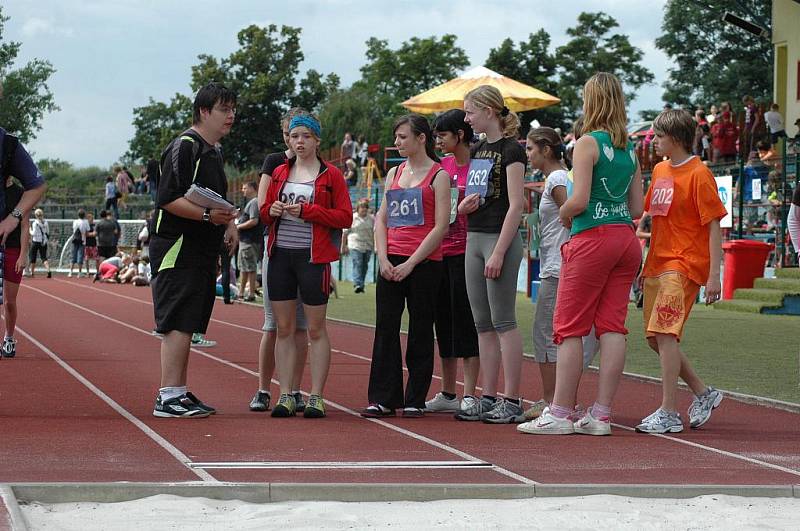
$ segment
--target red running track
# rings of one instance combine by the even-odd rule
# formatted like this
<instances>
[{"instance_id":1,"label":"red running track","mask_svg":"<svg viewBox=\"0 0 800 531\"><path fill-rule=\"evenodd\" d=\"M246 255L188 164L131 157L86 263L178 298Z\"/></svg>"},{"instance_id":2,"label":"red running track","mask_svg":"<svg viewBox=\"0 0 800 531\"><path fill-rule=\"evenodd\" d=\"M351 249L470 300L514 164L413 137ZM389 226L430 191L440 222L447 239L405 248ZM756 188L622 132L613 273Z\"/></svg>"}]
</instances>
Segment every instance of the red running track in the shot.
<instances>
[{"instance_id":1,"label":"red running track","mask_svg":"<svg viewBox=\"0 0 800 531\"><path fill-rule=\"evenodd\" d=\"M519 434L514 427L458 422L449 415L429 415L421 419L365 420L355 413L365 405L372 336L371 328L330 322L329 329L334 351L326 393L328 419L272 419L268 413L253 413L246 408L256 388L257 352L263 313L256 305L216 305L208 335L219 346L192 352L189 380L192 390L221 412L207 419L179 420L154 418L151 414L159 377L159 340L152 336L152 307L149 288L93 284L88 279L26 279L21 290L17 358L0 360L0 482L181 481L395 483L555 483L788 485L800 483L800 456L797 451L800 429L797 414L726 399L706 427L669 436L636 435L631 427L660 404L659 386L624 378L616 400L614 435L603 438L580 436L543 437ZM532 399L541 395L534 363L523 364L523 393ZM593 395L597 377L589 372L583 383L579 401L586 404ZM304 468L285 468L287 462L306 464ZM256 463L267 463L274 468L250 468ZM682 402L687 406L691 398L683 391ZM431 396L440 384L434 379ZM392 469L377 466L394 462Z\"/></svg>"}]
</instances>

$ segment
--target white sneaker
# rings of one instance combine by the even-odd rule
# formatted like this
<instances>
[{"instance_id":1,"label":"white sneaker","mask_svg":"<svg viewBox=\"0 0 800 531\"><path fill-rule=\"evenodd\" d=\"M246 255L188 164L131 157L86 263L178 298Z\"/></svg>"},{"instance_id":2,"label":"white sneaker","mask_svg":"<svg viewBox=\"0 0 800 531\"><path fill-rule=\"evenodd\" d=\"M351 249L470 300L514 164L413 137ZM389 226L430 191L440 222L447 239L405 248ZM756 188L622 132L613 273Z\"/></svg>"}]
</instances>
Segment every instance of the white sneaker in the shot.
<instances>
[{"instance_id":1,"label":"white sneaker","mask_svg":"<svg viewBox=\"0 0 800 531\"><path fill-rule=\"evenodd\" d=\"M602 435L611 435L611 427L610 418L608 417L595 418L592 414L591 407L584 415L584 416L574 423L574 432L582 434L603 436Z\"/></svg>"},{"instance_id":2,"label":"white sneaker","mask_svg":"<svg viewBox=\"0 0 800 531\"><path fill-rule=\"evenodd\" d=\"M475 405L478 400L476 397L469 395L465 395L460 402L459 408L464 411L469 409Z\"/></svg>"},{"instance_id":3,"label":"white sneaker","mask_svg":"<svg viewBox=\"0 0 800 531\"><path fill-rule=\"evenodd\" d=\"M72 278L73 277L73 273L71 271L68 275L68 278Z\"/></svg>"},{"instance_id":4,"label":"white sneaker","mask_svg":"<svg viewBox=\"0 0 800 531\"><path fill-rule=\"evenodd\" d=\"M518 425L517 430L524 433L531 434L556 435L563 435L575 433L575 429L572 421L567 418L560 418L556 417L550 413L550 409L548 406L537 419Z\"/></svg>"},{"instance_id":5,"label":"white sneaker","mask_svg":"<svg viewBox=\"0 0 800 531\"><path fill-rule=\"evenodd\" d=\"M432 399L425 402L425 411L430 412L454 412L458 410L460 403L457 398L449 399L442 393L438 392Z\"/></svg>"}]
</instances>

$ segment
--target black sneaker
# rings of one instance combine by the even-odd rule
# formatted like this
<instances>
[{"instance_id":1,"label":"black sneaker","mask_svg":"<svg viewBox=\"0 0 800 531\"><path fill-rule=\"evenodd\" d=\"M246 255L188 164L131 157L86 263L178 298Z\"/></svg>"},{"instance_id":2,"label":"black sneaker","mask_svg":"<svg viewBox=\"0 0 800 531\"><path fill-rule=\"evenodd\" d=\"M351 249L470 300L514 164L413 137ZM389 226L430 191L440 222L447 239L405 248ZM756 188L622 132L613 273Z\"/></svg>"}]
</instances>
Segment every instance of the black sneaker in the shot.
<instances>
[{"instance_id":1,"label":"black sneaker","mask_svg":"<svg viewBox=\"0 0 800 531\"><path fill-rule=\"evenodd\" d=\"M194 402L185 395L182 395L163 401L159 393L153 412L153 416L163 418L200 418L209 416L210 412L199 408Z\"/></svg>"},{"instance_id":2,"label":"black sneaker","mask_svg":"<svg viewBox=\"0 0 800 531\"><path fill-rule=\"evenodd\" d=\"M203 410L208 412L210 414L216 414L217 410L211 406L208 405L199 400L193 393L187 392L185 396L190 400L198 407Z\"/></svg>"},{"instance_id":3,"label":"black sneaker","mask_svg":"<svg viewBox=\"0 0 800 531\"><path fill-rule=\"evenodd\" d=\"M305 411L306 403L304 400L302 393L296 391L293 395L296 404L295 408L296 412L301 413Z\"/></svg>"},{"instance_id":4,"label":"black sneaker","mask_svg":"<svg viewBox=\"0 0 800 531\"><path fill-rule=\"evenodd\" d=\"M47 278L52 278L52 274L49 270L47 273Z\"/></svg>"},{"instance_id":5,"label":"black sneaker","mask_svg":"<svg viewBox=\"0 0 800 531\"><path fill-rule=\"evenodd\" d=\"M248 406L251 411L268 411L270 407L271 396L269 392L263 392L258 390Z\"/></svg>"},{"instance_id":6,"label":"black sneaker","mask_svg":"<svg viewBox=\"0 0 800 531\"><path fill-rule=\"evenodd\" d=\"M2 356L7 358L11 358L15 357L16 353L16 339L6 337L3 341L2 347L0 349L2 352Z\"/></svg>"},{"instance_id":7,"label":"black sneaker","mask_svg":"<svg viewBox=\"0 0 800 531\"><path fill-rule=\"evenodd\" d=\"M278 401L272 411L271 416L274 417L293 417L296 413L296 406L294 397L290 394L281 394Z\"/></svg>"}]
</instances>

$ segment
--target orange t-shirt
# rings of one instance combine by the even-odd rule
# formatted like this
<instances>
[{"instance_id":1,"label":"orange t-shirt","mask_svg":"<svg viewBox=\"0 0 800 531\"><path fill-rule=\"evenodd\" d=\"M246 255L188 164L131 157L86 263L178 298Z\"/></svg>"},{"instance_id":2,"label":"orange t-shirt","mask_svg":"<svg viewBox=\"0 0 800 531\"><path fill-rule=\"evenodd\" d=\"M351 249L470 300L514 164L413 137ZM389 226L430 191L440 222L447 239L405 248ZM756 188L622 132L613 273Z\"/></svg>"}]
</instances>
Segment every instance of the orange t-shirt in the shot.
<instances>
[{"instance_id":1,"label":"orange t-shirt","mask_svg":"<svg viewBox=\"0 0 800 531\"><path fill-rule=\"evenodd\" d=\"M654 277L668 271L676 271L700 285L706 284L710 264L709 241L709 222L722 218L728 213L719 198L716 182L710 170L695 156L679 165L674 167L668 160L658 163L653 170L651 184L645 199L645 208L652 216L650 248L643 271L643 277Z\"/></svg>"}]
</instances>

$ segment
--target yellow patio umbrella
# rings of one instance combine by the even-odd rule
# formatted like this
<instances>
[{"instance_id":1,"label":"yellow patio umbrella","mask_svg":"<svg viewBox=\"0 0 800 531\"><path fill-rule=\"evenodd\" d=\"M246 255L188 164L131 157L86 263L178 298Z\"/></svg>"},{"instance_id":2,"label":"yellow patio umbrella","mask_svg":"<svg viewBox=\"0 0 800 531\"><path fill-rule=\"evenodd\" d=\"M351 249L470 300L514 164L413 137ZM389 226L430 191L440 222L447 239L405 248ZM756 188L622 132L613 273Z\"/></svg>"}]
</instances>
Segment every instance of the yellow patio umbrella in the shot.
<instances>
[{"instance_id":1,"label":"yellow patio umbrella","mask_svg":"<svg viewBox=\"0 0 800 531\"><path fill-rule=\"evenodd\" d=\"M490 85L496 87L503 94L506 106L511 110L516 112L546 107L559 103L561 99L502 75L482 66L478 66L467 71L458 77L402 102L403 106L411 111L426 114L444 111L455 108L463 108L463 98L471 90L481 85Z\"/></svg>"}]
</instances>

